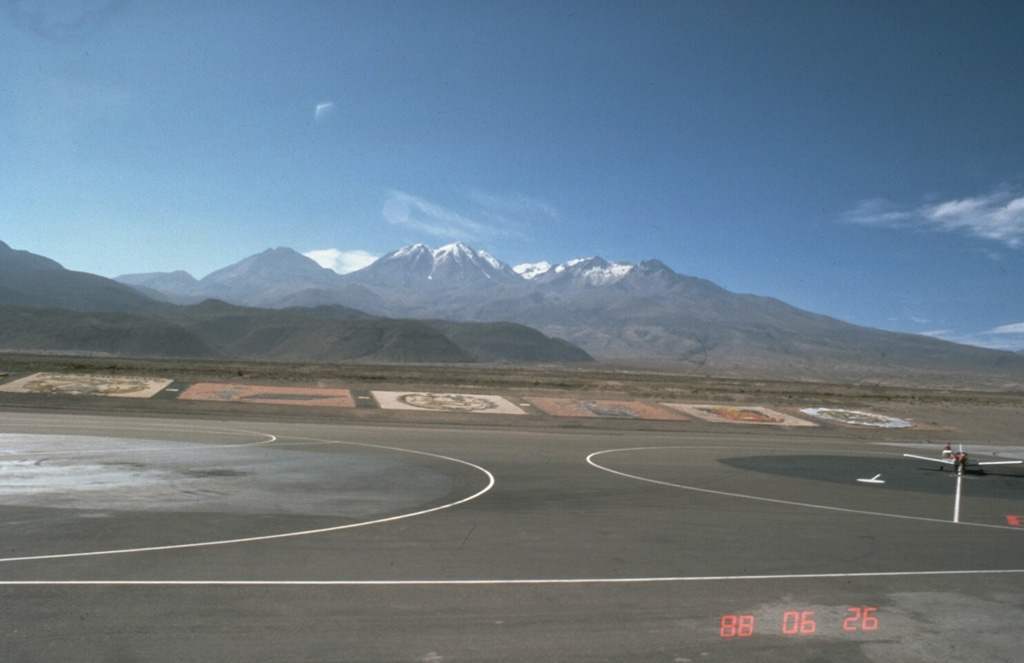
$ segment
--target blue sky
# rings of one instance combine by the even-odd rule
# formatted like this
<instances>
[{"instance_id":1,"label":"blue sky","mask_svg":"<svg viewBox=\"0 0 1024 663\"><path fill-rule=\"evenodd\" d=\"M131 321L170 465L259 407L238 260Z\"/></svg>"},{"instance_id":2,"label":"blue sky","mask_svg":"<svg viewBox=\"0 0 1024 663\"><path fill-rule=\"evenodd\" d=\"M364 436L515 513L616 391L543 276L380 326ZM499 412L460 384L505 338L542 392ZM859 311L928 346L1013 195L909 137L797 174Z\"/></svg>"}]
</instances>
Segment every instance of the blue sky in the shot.
<instances>
[{"instance_id":1,"label":"blue sky","mask_svg":"<svg viewBox=\"0 0 1024 663\"><path fill-rule=\"evenodd\" d=\"M0 1L0 241L59 260L67 268L107 275L184 269L198 277L273 246L337 256L339 269L416 242L437 246L460 240L512 264L592 256L633 262L656 257L677 271L863 325L1013 349L1024 344L1024 81L1024 2L384 2Z\"/></svg>"}]
</instances>

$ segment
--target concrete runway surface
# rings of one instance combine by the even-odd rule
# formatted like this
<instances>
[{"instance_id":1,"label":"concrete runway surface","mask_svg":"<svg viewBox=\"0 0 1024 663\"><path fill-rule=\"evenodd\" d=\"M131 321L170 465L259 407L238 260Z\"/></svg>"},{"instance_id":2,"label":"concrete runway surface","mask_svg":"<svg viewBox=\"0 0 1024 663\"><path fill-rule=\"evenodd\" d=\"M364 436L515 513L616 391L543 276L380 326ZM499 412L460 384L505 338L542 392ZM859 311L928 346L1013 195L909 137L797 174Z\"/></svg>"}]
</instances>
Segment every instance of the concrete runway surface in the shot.
<instances>
[{"instance_id":1,"label":"concrete runway surface","mask_svg":"<svg viewBox=\"0 0 1024 663\"><path fill-rule=\"evenodd\" d=\"M902 453L936 453L915 441L852 439L826 427L807 432L737 426L676 431L518 428L470 422L462 426L302 423L0 411L0 661L667 661L1019 661L1024 590L1024 470L963 478L960 523L952 523L956 478ZM990 447L1003 458L1023 458L1024 448ZM880 483L857 482L880 474Z\"/></svg>"}]
</instances>

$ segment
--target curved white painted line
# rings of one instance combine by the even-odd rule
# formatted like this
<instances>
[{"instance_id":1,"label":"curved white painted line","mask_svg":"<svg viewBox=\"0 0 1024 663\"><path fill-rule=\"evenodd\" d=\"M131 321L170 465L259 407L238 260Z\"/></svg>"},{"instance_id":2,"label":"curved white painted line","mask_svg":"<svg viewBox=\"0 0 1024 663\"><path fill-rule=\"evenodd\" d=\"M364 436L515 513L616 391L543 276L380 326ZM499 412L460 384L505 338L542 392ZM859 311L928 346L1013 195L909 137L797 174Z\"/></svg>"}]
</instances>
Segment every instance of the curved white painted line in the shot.
<instances>
[{"instance_id":1,"label":"curved white painted line","mask_svg":"<svg viewBox=\"0 0 1024 663\"><path fill-rule=\"evenodd\" d=\"M933 523L950 524L1005 530L1024 531L1021 527L966 522L952 523L948 520L854 509L785 500L703 488L658 480L622 472L601 465L592 460L597 456L616 453L673 449L692 449L692 447L674 446L676 447L640 447L606 450L593 453L586 457L587 463L600 470L628 478L664 486L708 494L752 500L782 505L823 510L850 514L874 516Z\"/></svg>"},{"instance_id":2,"label":"curved white painted line","mask_svg":"<svg viewBox=\"0 0 1024 663\"><path fill-rule=\"evenodd\" d=\"M4 558L0 558L0 563L50 560L154 552L267 541L306 536L316 535L402 520L448 509L468 502L488 492L495 484L495 478L488 470L467 461L431 453L386 446L334 440L322 440L311 438L289 438L324 444L339 444L364 447L420 455L465 465L481 472L488 478L488 483L484 488L473 494L460 500L419 511L375 520L330 527L266 535L211 541L122 549Z\"/></svg>"},{"instance_id":3,"label":"curved white painted line","mask_svg":"<svg viewBox=\"0 0 1024 663\"><path fill-rule=\"evenodd\" d=\"M224 435L251 435L267 438L261 441L232 444L214 444L192 443L187 444L202 444L203 449L243 448L268 445L276 442L278 438L272 434L240 429L203 428L190 429L195 432L206 432ZM109 449L83 449L52 451L46 450L23 453L10 452L6 455L20 456L37 455L44 453L49 456L67 456L114 452L125 452L126 448L111 448ZM72 428L76 430L81 429L82 425L62 424L45 424L19 423L18 427L51 428ZM138 427L136 430L180 431L184 429L166 425L146 425ZM168 442L168 451L175 444L180 445L182 442L147 439L134 435L134 439L142 439L147 442ZM73 437L85 437L119 439L111 436L91 435L70 436ZM15 435L44 435L44 433L11 433ZM149 452L163 451L166 449L153 448L145 450ZM125 436L125 440L132 440L133 436ZM175 445L174 449L181 448Z\"/></svg>"}]
</instances>

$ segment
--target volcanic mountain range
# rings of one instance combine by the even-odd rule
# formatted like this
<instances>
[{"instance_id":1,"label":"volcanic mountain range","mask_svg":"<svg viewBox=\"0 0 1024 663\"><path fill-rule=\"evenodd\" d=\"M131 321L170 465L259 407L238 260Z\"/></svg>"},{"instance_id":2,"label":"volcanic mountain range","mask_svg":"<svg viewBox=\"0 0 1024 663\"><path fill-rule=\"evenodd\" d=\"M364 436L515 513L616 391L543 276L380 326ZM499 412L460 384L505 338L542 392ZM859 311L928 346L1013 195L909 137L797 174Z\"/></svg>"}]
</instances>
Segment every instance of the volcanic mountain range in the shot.
<instances>
[{"instance_id":1,"label":"volcanic mountain range","mask_svg":"<svg viewBox=\"0 0 1024 663\"><path fill-rule=\"evenodd\" d=\"M274 309L235 305L209 296L189 305L171 304L151 289L132 287L95 275L67 270L53 260L11 248L0 241L0 351L20 351L186 358L256 359L301 362L576 362L593 360L585 352L563 340L550 338L531 328L514 323L466 323L388 319L341 306L294 307ZM239 272L268 279L283 278L285 264L259 258L240 265ZM237 289L239 282L231 278L232 270L224 270L226 281ZM181 274L170 276L188 282L192 278ZM309 260L315 270L325 271Z\"/></svg>"},{"instance_id":2,"label":"volcanic mountain range","mask_svg":"<svg viewBox=\"0 0 1024 663\"><path fill-rule=\"evenodd\" d=\"M655 259L635 264L610 262L596 256L564 263L511 266L486 253L457 242L434 250L421 244L395 250L362 269L342 276L289 248L268 249L198 280L184 272L133 274L111 279L65 270L51 260L0 246L0 304L66 310L80 317L73 325L112 325L113 313L135 315L138 326L125 339L144 332L154 339L148 347L157 354L161 342L178 356L245 356L313 361L576 361L597 359L689 371L774 374L815 379L839 374L856 379L884 373L954 374L962 371L996 373L1012 384L1024 378L1024 357L1007 352L955 344L928 337L865 328L796 308L769 297L732 293L704 279L679 274ZM0 325L0 348L11 348L10 324ZM17 317L23 327L40 316L19 310ZM35 349L71 350L68 339Z\"/></svg>"}]
</instances>

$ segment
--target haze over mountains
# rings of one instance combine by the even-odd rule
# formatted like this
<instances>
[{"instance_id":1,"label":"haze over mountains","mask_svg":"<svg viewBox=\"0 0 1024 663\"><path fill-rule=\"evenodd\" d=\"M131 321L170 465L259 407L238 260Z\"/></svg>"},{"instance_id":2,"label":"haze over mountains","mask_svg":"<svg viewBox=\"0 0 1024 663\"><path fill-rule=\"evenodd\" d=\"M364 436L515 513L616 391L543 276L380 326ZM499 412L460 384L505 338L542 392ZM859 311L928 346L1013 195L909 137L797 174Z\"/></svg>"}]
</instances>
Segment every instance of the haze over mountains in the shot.
<instances>
[{"instance_id":1,"label":"haze over mountains","mask_svg":"<svg viewBox=\"0 0 1024 663\"><path fill-rule=\"evenodd\" d=\"M1024 356L912 335L865 328L793 307L773 298L732 293L706 280L676 273L661 262L617 263L594 257L553 265L542 263L513 267L459 242L436 249L419 244L395 250L362 269L342 276L289 248L270 249L197 279L184 272L123 275L114 280L67 270L51 260L11 249L0 241L0 305L6 307L0 327L0 349L97 352L184 357L245 357L294 361L563 362L602 360L693 372L852 379L984 373L1012 386L1024 382Z\"/></svg>"},{"instance_id":2,"label":"haze over mountains","mask_svg":"<svg viewBox=\"0 0 1024 663\"><path fill-rule=\"evenodd\" d=\"M794 375L826 376L839 371L849 375L880 370L950 371L969 370L1009 371L1011 381L1024 367L1024 359L1012 353L950 343L929 337L869 329L796 308L769 297L732 293L704 279L678 274L656 259L633 264L592 257L555 265L544 263L512 267L487 253L457 242L434 250L419 244L395 250L362 269L342 276L289 248L273 248L197 280L181 273L125 275L116 280L177 303L215 297L240 305L276 308L342 305L376 316L482 322L509 321L535 328L545 335L570 341L598 359L639 362L693 370L727 369L733 371L764 369Z\"/></svg>"},{"instance_id":3,"label":"haze over mountains","mask_svg":"<svg viewBox=\"0 0 1024 663\"><path fill-rule=\"evenodd\" d=\"M514 324L449 323L381 318L340 306L281 309L266 309L238 306L211 297L191 305L178 305L148 296L156 291L134 288L100 276L67 270L53 260L11 248L0 241L0 351L26 351L166 357L264 359L301 362L373 361L385 362L575 362L592 360L585 352L560 339L549 339L534 329ZM187 283L193 278L171 275ZM223 278L233 283L230 271ZM279 268L270 270L280 277ZM217 278L209 280L217 288Z\"/></svg>"}]
</instances>

